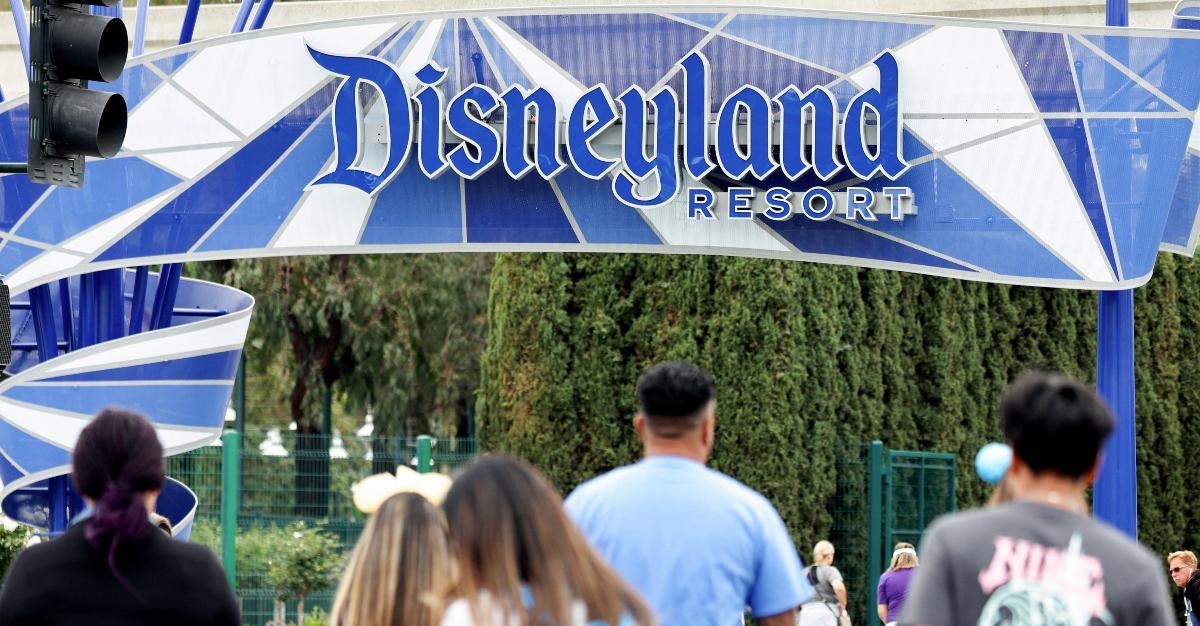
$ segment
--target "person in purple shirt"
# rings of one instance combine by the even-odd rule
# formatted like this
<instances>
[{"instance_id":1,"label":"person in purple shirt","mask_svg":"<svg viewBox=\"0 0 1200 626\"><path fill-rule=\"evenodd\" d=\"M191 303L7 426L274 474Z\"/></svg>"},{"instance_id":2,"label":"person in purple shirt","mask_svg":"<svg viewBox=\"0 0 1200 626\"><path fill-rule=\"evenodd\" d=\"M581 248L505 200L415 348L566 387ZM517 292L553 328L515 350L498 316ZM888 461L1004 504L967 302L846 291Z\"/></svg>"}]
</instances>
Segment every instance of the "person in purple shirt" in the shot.
<instances>
[{"instance_id":1,"label":"person in purple shirt","mask_svg":"<svg viewBox=\"0 0 1200 626\"><path fill-rule=\"evenodd\" d=\"M889 570L882 575L879 581L877 593L877 608L879 619L883 622L890 625L895 624L900 614L911 580L917 571L918 563L917 553L911 544L902 542L895 545Z\"/></svg>"}]
</instances>

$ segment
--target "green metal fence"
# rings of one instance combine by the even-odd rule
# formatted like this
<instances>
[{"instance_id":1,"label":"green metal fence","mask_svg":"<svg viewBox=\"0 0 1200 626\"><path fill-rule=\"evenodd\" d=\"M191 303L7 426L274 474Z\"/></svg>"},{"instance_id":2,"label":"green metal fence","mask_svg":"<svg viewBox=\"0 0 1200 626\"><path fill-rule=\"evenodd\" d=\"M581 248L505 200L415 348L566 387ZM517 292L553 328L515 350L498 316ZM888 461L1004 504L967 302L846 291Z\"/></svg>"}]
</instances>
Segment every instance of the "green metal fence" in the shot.
<instances>
[{"instance_id":1,"label":"green metal fence","mask_svg":"<svg viewBox=\"0 0 1200 626\"><path fill-rule=\"evenodd\" d=\"M852 596L850 607L855 624L876 624L876 589L881 572L888 566L892 548L896 542L908 542L919 547L922 534L928 523L938 516L956 510L956 460L953 454L888 450L876 441L866 445L849 446L839 455L837 463L837 487L831 508L834 521L830 538L837 550L837 565Z\"/></svg>"},{"instance_id":2,"label":"green metal fence","mask_svg":"<svg viewBox=\"0 0 1200 626\"><path fill-rule=\"evenodd\" d=\"M305 435L278 429L246 428L234 472L240 487L235 494L222 494L223 446L211 446L169 458L168 472L194 490L199 500L194 538L222 554L242 603L244 623L262 626L273 616L274 592L266 582L265 555L256 553L264 530L302 521L336 535L345 550L354 546L366 519L352 504L350 487L357 480L377 472L394 472L398 464L407 464L416 469L450 472L478 454L474 439L450 439ZM221 512L223 495L236 508L236 536L241 556L231 563L221 544ZM306 609L316 606L328 609L334 592L330 588L306 599ZM288 620L295 621L294 605L288 604Z\"/></svg>"},{"instance_id":3,"label":"green metal fence","mask_svg":"<svg viewBox=\"0 0 1200 626\"><path fill-rule=\"evenodd\" d=\"M227 433L226 446L212 446L169 458L169 473L194 489L200 501L193 537L219 552L242 602L244 622L251 626L263 626L273 615L274 593L266 579L267 531L299 520L336 535L344 550L354 546L366 519L352 504L350 487L354 482L375 472L392 472L401 463L422 471L440 471L449 473L478 454L474 439L448 439L301 435L276 429L246 429L241 444ZM948 454L886 450L879 441L864 445L849 445L838 454L836 492L829 508L833 521L830 537L838 551L837 564L852 595L851 608L855 624L875 624L875 587L895 542L906 541L918 546L924 528L935 516L955 510L955 456ZM330 608L334 589L326 589L306 599L306 607ZM222 524L222 501L235 522ZM287 620L295 620L295 603L288 604ZM239 485L223 494L223 483ZM234 535L238 544L237 556L231 551ZM228 533L222 546L222 528ZM223 467L230 470L223 480Z\"/></svg>"}]
</instances>

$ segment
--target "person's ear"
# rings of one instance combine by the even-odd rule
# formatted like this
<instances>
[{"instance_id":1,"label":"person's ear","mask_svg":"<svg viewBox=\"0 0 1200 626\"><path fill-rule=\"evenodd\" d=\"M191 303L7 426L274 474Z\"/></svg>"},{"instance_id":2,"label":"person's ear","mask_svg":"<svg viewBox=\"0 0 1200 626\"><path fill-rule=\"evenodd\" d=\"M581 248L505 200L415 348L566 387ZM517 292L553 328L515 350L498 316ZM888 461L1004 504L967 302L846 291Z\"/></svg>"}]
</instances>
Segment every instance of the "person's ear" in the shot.
<instances>
[{"instance_id":1,"label":"person's ear","mask_svg":"<svg viewBox=\"0 0 1200 626\"><path fill-rule=\"evenodd\" d=\"M644 416L640 412L635 415L633 420L633 424L636 432L641 440L644 441L646 437L646 425Z\"/></svg>"}]
</instances>

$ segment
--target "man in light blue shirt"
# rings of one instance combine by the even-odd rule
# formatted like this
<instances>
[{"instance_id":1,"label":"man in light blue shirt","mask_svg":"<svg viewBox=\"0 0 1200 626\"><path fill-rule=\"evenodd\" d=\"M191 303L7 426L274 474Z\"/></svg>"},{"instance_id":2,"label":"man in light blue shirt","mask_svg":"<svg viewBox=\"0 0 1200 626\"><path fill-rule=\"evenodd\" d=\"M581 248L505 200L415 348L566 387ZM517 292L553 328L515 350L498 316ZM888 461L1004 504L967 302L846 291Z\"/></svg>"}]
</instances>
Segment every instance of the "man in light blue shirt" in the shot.
<instances>
[{"instance_id":1,"label":"man in light blue shirt","mask_svg":"<svg viewBox=\"0 0 1200 626\"><path fill-rule=\"evenodd\" d=\"M639 412L633 423L646 449L642 462L611 471L578 487L566 500L566 510L609 563L648 601L664 626L740 626L747 607L760 626L794 626L795 608L813 595L788 531L773 505L760 494L732 478L705 467L714 443L715 393L711 376L692 364L675 362L655 365L638 380Z\"/></svg>"}]
</instances>

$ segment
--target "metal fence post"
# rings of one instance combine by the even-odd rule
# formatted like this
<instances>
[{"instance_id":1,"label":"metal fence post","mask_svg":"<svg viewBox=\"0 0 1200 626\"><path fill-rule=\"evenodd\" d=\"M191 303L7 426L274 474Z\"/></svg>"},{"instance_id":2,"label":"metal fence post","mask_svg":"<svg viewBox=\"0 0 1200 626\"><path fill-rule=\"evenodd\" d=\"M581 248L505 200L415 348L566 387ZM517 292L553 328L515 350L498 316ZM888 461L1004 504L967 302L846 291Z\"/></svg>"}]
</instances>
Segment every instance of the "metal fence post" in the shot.
<instances>
[{"instance_id":1,"label":"metal fence post","mask_svg":"<svg viewBox=\"0 0 1200 626\"><path fill-rule=\"evenodd\" d=\"M422 435L417 438L417 456L418 462L417 471L420 473L428 473L432 472L433 466L432 456L433 438L427 435Z\"/></svg>"},{"instance_id":2,"label":"metal fence post","mask_svg":"<svg viewBox=\"0 0 1200 626\"><path fill-rule=\"evenodd\" d=\"M883 462L884 448L880 440L870 442L868 459L869 479L868 493L869 505L868 555L867 588L862 590L864 601L863 615L866 623L874 623L873 619L876 614L876 588L881 572L882 539L883 529L883 487L884 469Z\"/></svg>"},{"instance_id":3,"label":"metal fence post","mask_svg":"<svg viewBox=\"0 0 1200 626\"><path fill-rule=\"evenodd\" d=\"M225 430L222 435L222 469L221 512L222 526L221 549L222 561L230 586L236 590L236 541L239 495L240 461L240 436L236 430Z\"/></svg>"}]
</instances>

